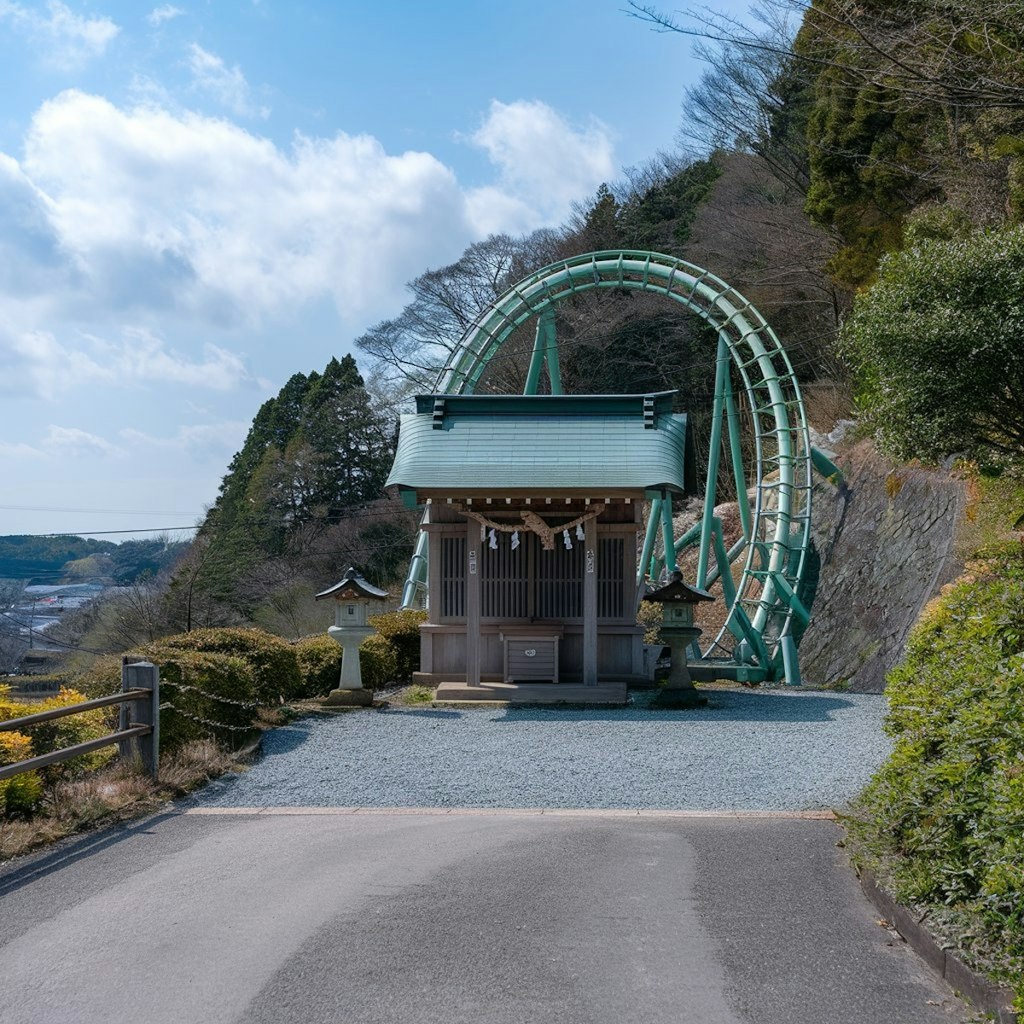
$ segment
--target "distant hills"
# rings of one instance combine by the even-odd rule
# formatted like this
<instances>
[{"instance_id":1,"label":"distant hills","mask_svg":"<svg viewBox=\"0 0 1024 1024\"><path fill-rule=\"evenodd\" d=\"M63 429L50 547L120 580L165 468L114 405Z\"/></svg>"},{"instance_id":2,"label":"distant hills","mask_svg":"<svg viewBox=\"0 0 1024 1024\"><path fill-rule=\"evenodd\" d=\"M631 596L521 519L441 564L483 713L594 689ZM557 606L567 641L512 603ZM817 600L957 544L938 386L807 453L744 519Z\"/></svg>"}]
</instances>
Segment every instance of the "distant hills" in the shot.
<instances>
[{"instance_id":1,"label":"distant hills","mask_svg":"<svg viewBox=\"0 0 1024 1024\"><path fill-rule=\"evenodd\" d=\"M73 536L50 537L10 535L0 537L0 579L25 581L30 584L54 584L62 582L100 581L116 585L130 584L142 577L156 575L176 562L190 545L187 541L174 541L161 537L143 540L130 540L119 543Z\"/></svg>"}]
</instances>

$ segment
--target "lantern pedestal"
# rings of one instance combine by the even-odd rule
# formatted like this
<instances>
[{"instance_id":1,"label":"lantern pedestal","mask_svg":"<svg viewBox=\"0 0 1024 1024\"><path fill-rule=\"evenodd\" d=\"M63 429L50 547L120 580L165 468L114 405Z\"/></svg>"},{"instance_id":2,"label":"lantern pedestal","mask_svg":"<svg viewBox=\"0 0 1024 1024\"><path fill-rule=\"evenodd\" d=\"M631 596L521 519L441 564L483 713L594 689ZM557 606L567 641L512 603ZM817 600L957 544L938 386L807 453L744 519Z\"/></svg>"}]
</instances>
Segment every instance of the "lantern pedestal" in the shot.
<instances>
[{"instance_id":1,"label":"lantern pedestal","mask_svg":"<svg viewBox=\"0 0 1024 1024\"><path fill-rule=\"evenodd\" d=\"M671 652L671 667L666 686L660 690L654 701L657 706L673 708L688 708L708 705L708 699L695 688L688 670L687 659L687 649L703 632L697 627L679 627L663 626L661 633Z\"/></svg>"},{"instance_id":2,"label":"lantern pedestal","mask_svg":"<svg viewBox=\"0 0 1024 1024\"><path fill-rule=\"evenodd\" d=\"M372 704L373 697L371 691L364 688L362 684L359 647L362 642L375 632L371 627L346 626L342 627L333 626L328 629L329 636L342 647L342 665L338 687L330 692L324 703L328 706L368 706Z\"/></svg>"}]
</instances>

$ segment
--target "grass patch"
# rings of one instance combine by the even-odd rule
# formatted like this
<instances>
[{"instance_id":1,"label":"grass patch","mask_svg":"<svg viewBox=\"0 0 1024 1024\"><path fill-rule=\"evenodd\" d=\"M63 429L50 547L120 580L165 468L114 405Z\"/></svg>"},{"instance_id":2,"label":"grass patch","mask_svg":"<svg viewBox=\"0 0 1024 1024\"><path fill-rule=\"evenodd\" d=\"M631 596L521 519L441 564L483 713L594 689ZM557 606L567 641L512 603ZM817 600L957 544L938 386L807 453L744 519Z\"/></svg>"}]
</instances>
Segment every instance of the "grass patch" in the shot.
<instances>
[{"instance_id":1,"label":"grass patch","mask_svg":"<svg viewBox=\"0 0 1024 1024\"><path fill-rule=\"evenodd\" d=\"M431 687L420 685L410 685L401 695L401 703L410 706L429 704L433 702L435 695L435 690Z\"/></svg>"},{"instance_id":2,"label":"grass patch","mask_svg":"<svg viewBox=\"0 0 1024 1024\"><path fill-rule=\"evenodd\" d=\"M212 740L205 739L185 744L175 752L162 760L158 779L154 780L124 762L119 762L78 778L58 781L45 792L39 811L28 820L0 819L0 860L23 855L55 841L92 829L139 817L154 811L169 800L187 794L226 772L243 769L245 763L220 749Z\"/></svg>"}]
</instances>

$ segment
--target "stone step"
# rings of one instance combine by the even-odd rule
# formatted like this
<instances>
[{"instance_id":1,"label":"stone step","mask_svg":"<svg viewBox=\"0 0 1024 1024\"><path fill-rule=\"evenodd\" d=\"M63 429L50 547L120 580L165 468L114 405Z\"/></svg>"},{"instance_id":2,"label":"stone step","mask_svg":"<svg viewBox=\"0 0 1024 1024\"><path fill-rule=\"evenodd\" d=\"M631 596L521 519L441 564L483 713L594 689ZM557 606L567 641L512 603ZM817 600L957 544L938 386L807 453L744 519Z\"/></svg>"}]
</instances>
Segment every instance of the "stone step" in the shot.
<instances>
[{"instance_id":1,"label":"stone step","mask_svg":"<svg viewBox=\"0 0 1024 1024\"><path fill-rule=\"evenodd\" d=\"M584 704L625 705L628 700L627 684L623 682L601 683L597 685L537 683L532 684L489 682L473 686L462 682L443 682L437 688L435 700L449 702L470 702L483 701L538 704L556 704L561 703Z\"/></svg>"}]
</instances>

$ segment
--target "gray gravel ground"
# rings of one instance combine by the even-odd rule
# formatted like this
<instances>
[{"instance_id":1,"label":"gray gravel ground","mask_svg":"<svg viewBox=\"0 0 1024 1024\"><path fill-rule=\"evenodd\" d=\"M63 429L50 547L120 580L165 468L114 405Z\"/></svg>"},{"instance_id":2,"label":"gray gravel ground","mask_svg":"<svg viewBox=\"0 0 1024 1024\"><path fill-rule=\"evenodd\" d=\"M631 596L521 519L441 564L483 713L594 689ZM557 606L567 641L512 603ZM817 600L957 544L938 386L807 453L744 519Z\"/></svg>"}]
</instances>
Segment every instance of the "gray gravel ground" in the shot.
<instances>
[{"instance_id":1,"label":"gray gravel ground","mask_svg":"<svg viewBox=\"0 0 1024 1024\"><path fill-rule=\"evenodd\" d=\"M770 691L712 691L710 707L691 711L657 711L635 706L618 709L507 708L378 710L304 719L266 735L263 756L249 771L214 782L191 801L197 806L311 806L569 808L628 808L710 810L804 810L841 806L856 794L888 753L889 743L880 728L886 705L881 695Z\"/></svg>"}]
</instances>

